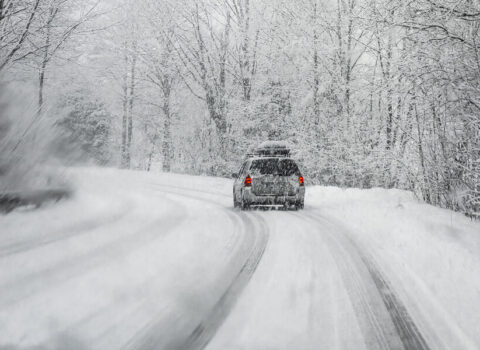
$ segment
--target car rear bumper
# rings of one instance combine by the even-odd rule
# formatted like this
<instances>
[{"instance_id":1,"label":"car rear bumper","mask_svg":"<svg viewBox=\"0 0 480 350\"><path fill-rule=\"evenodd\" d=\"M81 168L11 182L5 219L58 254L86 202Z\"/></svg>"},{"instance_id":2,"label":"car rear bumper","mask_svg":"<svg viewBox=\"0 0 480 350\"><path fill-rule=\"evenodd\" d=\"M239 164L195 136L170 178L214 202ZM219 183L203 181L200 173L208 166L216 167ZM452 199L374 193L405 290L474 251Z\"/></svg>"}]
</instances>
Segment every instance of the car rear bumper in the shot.
<instances>
[{"instance_id":1,"label":"car rear bumper","mask_svg":"<svg viewBox=\"0 0 480 350\"><path fill-rule=\"evenodd\" d=\"M291 204L293 205L297 203L304 203L305 189L301 187L298 190L296 194L291 196L279 195L256 196L249 188L245 189L243 196L244 201L250 205L278 205Z\"/></svg>"}]
</instances>

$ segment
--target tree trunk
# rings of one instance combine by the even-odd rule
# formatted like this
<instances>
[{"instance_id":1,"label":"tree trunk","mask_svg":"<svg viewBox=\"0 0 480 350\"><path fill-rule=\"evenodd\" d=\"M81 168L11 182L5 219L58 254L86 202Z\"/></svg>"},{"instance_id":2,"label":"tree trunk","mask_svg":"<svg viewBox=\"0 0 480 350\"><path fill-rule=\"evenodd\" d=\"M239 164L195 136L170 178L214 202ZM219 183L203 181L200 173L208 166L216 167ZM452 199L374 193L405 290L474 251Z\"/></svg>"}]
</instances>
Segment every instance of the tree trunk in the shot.
<instances>
[{"instance_id":1,"label":"tree trunk","mask_svg":"<svg viewBox=\"0 0 480 350\"><path fill-rule=\"evenodd\" d=\"M128 128L126 144L127 142L127 148L126 159L127 167L130 168L131 164L131 148L133 133L133 114L135 93L136 77L136 63L137 59L136 54L136 42L132 46L132 59L130 69L130 82L128 102Z\"/></svg>"},{"instance_id":2,"label":"tree trunk","mask_svg":"<svg viewBox=\"0 0 480 350\"><path fill-rule=\"evenodd\" d=\"M155 149L155 145L153 142L151 150L149 154L146 170L148 173L151 169L152 160Z\"/></svg>"},{"instance_id":3,"label":"tree trunk","mask_svg":"<svg viewBox=\"0 0 480 350\"><path fill-rule=\"evenodd\" d=\"M349 128L351 119L351 108L350 104L351 96L351 87L352 65L352 51L353 29L353 22L352 13L353 9L349 7L348 25L347 38L347 45L345 59L345 97L346 119L347 129Z\"/></svg>"},{"instance_id":4,"label":"tree trunk","mask_svg":"<svg viewBox=\"0 0 480 350\"><path fill-rule=\"evenodd\" d=\"M313 73L314 77L313 82L313 108L315 121L315 125L319 123L320 106L319 87L320 83L319 70L318 43L317 22L317 4L315 2L313 12L313 27L314 25L313 34L313 44L314 48L313 57Z\"/></svg>"},{"instance_id":5,"label":"tree trunk","mask_svg":"<svg viewBox=\"0 0 480 350\"><path fill-rule=\"evenodd\" d=\"M52 8L50 11L50 16L46 24L46 29L45 46L39 73L39 79L38 102L38 107L37 114L39 115L41 114L44 102L44 87L45 81L46 69L49 59L49 54L51 35L51 24L57 12Z\"/></svg>"},{"instance_id":6,"label":"tree trunk","mask_svg":"<svg viewBox=\"0 0 480 350\"><path fill-rule=\"evenodd\" d=\"M428 178L426 170L425 161L425 157L423 149L422 130L420 125L420 121L417 108L415 104L415 118L417 126L418 141L417 142L418 152L422 179L421 186L421 190L423 198L427 203L431 202L430 192L428 186Z\"/></svg>"},{"instance_id":7,"label":"tree trunk","mask_svg":"<svg viewBox=\"0 0 480 350\"><path fill-rule=\"evenodd\" d=\"M170 99L170 89L168 86L168 89L164 89L165 93L164 94L164 101L163 106L164 118L163 141L162 151L163 153L163 172L171 172L171 122Z\"/></svg>"},{"instance_id":8,"label":"tree trunk","mask_svg":"<svg viewBox=\"0 0 480 350\"><path fill-rule=\"evenodd\" d=\"M42 110L44 102L44 89L45 77L45 73L47 62L44 60L42 63L39 74L39 81L38 102L38 106L37 113L39 116L42 112Z\"/></svg>"},{"instance_id":9,"label":"tree trunk","mask_svg":"<svg viewBox=\"0 0 480 350\"><path fill-rule=\"evenodd\" d=\"M129 156L127 158L127 153L129 150L127 147L128 122L129 117L128 116L128 70L126 70L124 74L122 87L123 89L123 103L122 108L123 106L122 125L122 134L121 157L121 166L124 168L128 168L127 160ZM126 52L124 58L125 67L128 67L128 57ZM126 43L125 45L125 51L126 49Z\"/></svg>"}]
</instances>

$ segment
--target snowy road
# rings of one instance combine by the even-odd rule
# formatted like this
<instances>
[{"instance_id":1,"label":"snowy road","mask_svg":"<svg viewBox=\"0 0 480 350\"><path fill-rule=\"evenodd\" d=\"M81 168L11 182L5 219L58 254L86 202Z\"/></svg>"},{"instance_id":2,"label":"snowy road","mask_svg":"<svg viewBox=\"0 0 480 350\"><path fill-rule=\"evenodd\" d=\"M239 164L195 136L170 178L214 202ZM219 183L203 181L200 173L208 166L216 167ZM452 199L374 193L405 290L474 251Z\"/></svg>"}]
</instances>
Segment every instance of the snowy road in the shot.
<instances>
[{"instance_id":1,"label":"snowy road","mask_svg":"<svg viewBox=\"0 0 480 350\"><path fill-rule=\"evenodd\" d=\"M78 194L70 201L36 211L16 212L0 218L0 349L162 349L431 349L480 349L480 226L458 215L419 203L404 192L379 190L365 191L307 188L306 210L300 212L272 211L240 212L232 208L231 181L222 179L91 169L72 170Z\"/></svg>"}]
</instances>

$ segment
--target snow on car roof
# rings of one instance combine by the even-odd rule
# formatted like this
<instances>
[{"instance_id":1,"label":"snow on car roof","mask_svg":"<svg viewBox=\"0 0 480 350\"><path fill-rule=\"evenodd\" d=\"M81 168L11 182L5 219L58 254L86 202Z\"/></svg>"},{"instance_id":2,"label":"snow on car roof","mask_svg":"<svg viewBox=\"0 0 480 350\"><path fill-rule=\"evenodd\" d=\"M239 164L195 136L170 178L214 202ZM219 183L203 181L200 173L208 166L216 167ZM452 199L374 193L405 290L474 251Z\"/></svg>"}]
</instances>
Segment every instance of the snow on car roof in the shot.
<instances>
[{"instance_id":1,"label":"snow on car roof","mask_svg":"<svg viewBox=\"0 0 480 350\"><path fill-rule=\"evenodd\" d=\"M288 145L286 142L282 141L265 141L263 142L257 146L257 149L289 149Z\"/></svg>"},{"instance_id":2,"label":"snow on car roof","mask_svg":"<svg viewBox=\"0 0 480 350\"><path fill-rule=\"evenodd\" d=\"M291 160L295 162L295 160L289 156L255 156L251 157L246 157L245 161L246 160L247 160L253 163L254 162L258 160L279 159L278 160L284 161L282 160Z\"/></svg>"},{"instance_id":3,"label":"snow on car roof","mask_svg":"<svg viewBox=\"0 0 480 350\"><path fill-rule=\"evenodd\" d=\"M292 160L294 159L289 156L261 156L255 155L251 157L248 157L248 159L252 161L259 160L273 159L284 160Z\"/></svg>"},{"instance_id":4,"label":"snow on car roof","mask_svg":"<svg viewBox=\"0 0 480 350\"><path fill-rule=\"evenodd\" d=\"M274 158L283 157L287 158L290 157L290 149L287 143L283 141L264 141L256 147L252 149L249 149L245 155L244 159L259 158L272 157Z\"/></svg>"},{"instance_id":5,"label":"snow on car roof","mask_svg":"<svg viewBox=\"0 0 480 350\"><path fill-rule=\"evenodd\" d=\"M287 144L286 142L280 141L266 141L259 144L255 150L255 154L267 156L268 155L278 156L283 155L289 155L290 153L290 149Z\"/></svg>"}]
</instances>

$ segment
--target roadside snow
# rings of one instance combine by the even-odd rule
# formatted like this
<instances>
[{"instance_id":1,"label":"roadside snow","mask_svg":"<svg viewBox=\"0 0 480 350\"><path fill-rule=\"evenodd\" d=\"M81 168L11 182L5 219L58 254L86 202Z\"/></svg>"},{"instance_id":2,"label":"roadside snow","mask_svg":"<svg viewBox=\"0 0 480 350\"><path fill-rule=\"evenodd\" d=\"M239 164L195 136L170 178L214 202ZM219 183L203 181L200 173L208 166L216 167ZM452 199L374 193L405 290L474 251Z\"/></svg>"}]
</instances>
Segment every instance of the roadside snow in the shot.
<instances>
[{"instance_id":1,"label":"roadside snow","mask_svg":"<svg viewBox=\"0 0 480 350\"><path fill-rule=\"evenodd\" d=\"M158 191L155 186L169 184L161 176L108 169L73 169L72 174L77 191L73 199L38 211L16 212L0 218L0 349L4 345L11 349L43 345L50 349L115 349L124 346L152 322L164 324L162 340L167 344L189 331L217 299L229 282L228 278L219 279L226 269L231 268L231 255L241 237L241 231L233 229L231 218L208 203L199 204L187 198L180 200ZM194 177L180 177L176 184L200 188ZM205 180L210 185L216 181L220 188L224 180Z\"/></svg>"},{"instance_id":2,"label":"roadside snow","mask_svg":"<svg viewBox=\"0 0 480 350\"><path fill-rule=\"evenodd\" d=\"M320 216L326 218L338 227L344 227L351 238L376 257L399 293L403 292L404 299L417 319L423 319L422 326L427 334L437 333L446 344L437 344L432 349L442 348L453 349L460 345L466 349L480 349L480 223L472 221L461 214L428 205L420 201L411 193L406 191L377 189L365 190L328 187L309 187L306 202ZM430 341L435 342L433 336Z\"/></svg>"}]
</instances>

